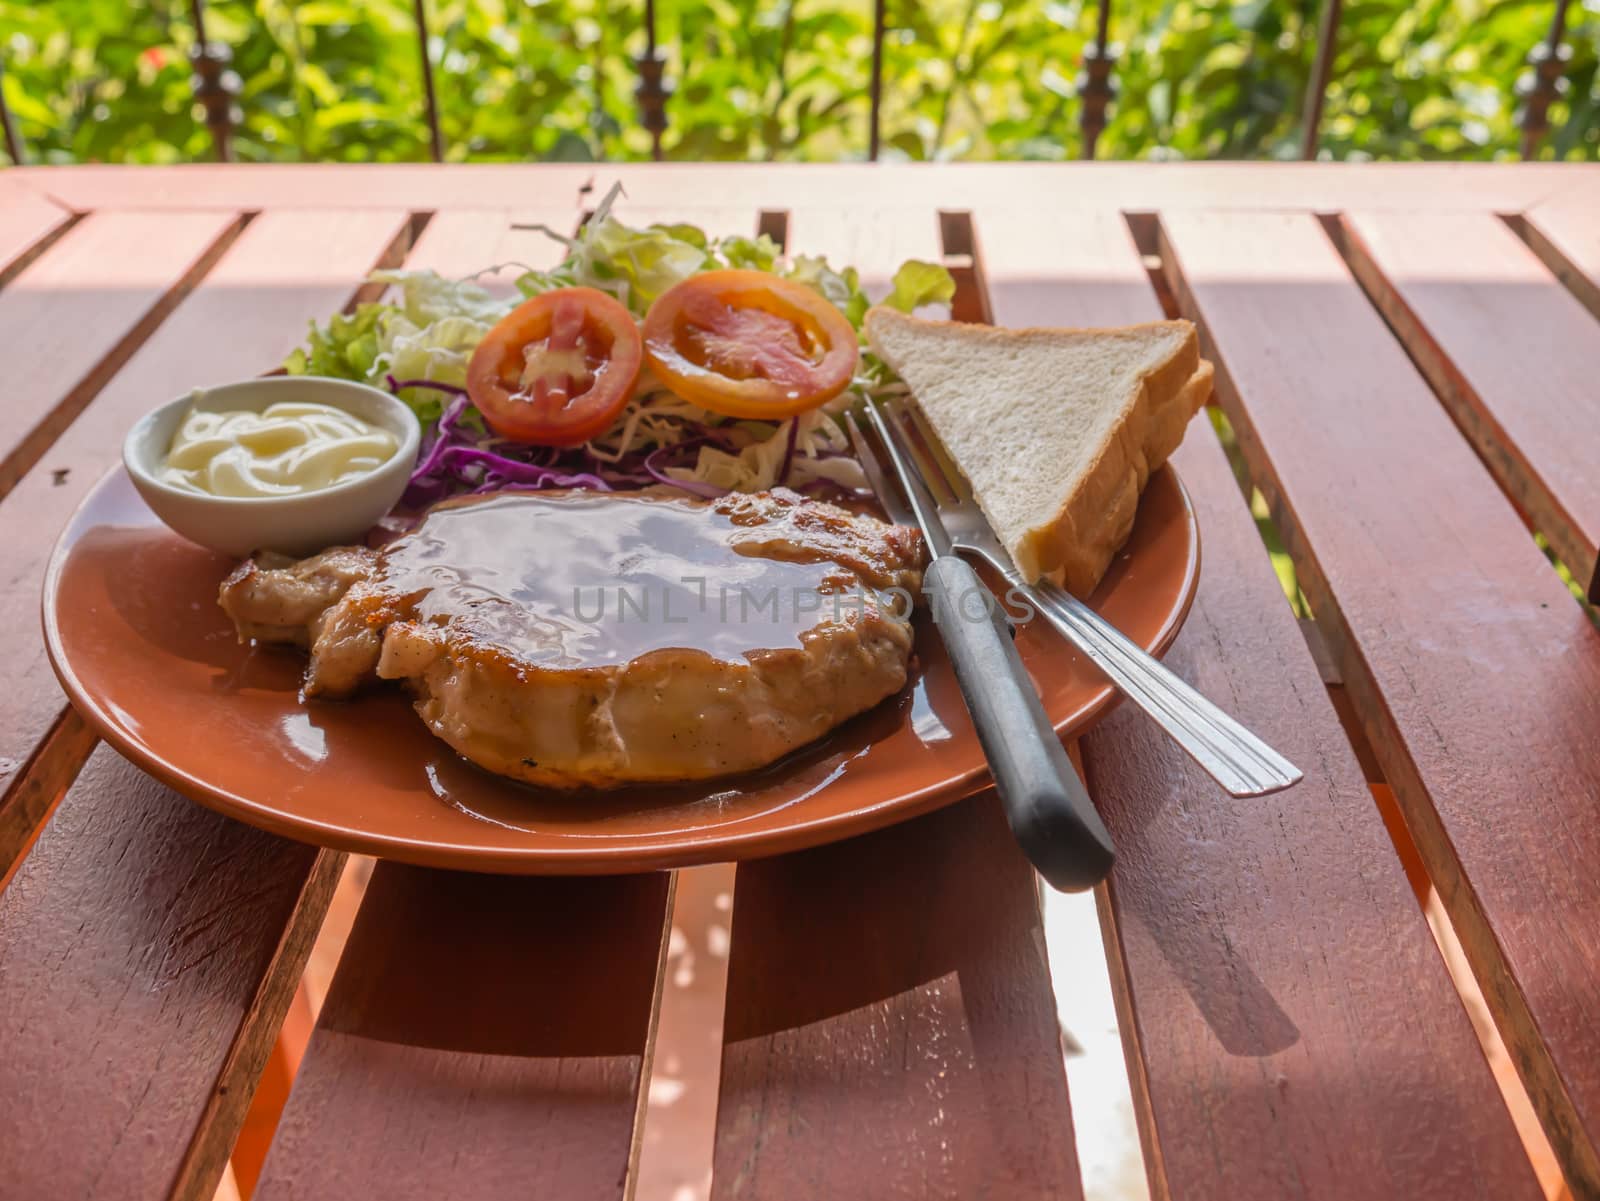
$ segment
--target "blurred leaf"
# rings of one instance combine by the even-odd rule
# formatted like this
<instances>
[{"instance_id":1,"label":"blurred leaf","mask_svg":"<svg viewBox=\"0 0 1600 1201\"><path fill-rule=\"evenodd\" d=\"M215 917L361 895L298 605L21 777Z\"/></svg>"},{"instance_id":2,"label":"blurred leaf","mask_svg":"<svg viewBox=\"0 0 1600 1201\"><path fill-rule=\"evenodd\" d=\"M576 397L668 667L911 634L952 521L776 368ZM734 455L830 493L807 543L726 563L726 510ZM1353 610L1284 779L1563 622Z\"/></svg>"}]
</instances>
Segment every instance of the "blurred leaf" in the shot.
<instances>
[{"instance_id":1,"label":"blurred leaf","mask_svg":"<svg viewBox=\"0 0 1600 1201\"><path fill-rule=\"evenodd\" d=\"M546 156L550 161L583 162L593 161L594 155L587 140L573 132L562 132L558 137Z\"/></svg>"},{"instance_id":2,"label":"blurred leaf","mask_svg":"<svg viewBox=\"0 0 1600 1201\"><path fill-rule=\"evenodd\" d=\"M885 305L908 313L924 305L947 304L953 299L956 288L954 280L948 270L941 265L912 260L903 264L894 275L890 292L882 301Z\"/></svg>"}]
</instances>

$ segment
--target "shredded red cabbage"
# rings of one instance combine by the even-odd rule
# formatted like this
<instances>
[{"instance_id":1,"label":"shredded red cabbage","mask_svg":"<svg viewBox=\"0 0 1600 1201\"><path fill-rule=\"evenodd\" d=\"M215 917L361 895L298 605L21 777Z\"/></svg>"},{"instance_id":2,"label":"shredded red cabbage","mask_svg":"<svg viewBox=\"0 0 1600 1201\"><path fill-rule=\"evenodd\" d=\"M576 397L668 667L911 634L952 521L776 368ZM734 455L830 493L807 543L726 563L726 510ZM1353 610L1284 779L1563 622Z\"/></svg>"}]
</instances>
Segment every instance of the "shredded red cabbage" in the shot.
<instances>
[{"instance_id":1,"label":"shredded red cabbage","mask_svg":"<svg viewBox=\"0 0 1600 1201\"><path fill-rule=\"evenodd\" d=\"M426 379L416 379L404 381L397 381L393 374L387 374L385 378L388 386L391 391L397 394L403 389L410 388L417 388L438 390L455 395L466 395L466 388Z\"/></svg>"},{"instance_id":2,"label":"shredded red cabbage","mask_svg":"<svg viewBox=\"0 0 1600 1201\"><path fill-rule=\"evenodd\" d=\"M715 429L673 445L626 454L616 463L604 462L585 447L563 448L535 446L504 439L465 420L473 409L464 388L427 380L400 381L389 375L386 383L395 395L410 387L442 391L451 397L431 429L426 432L401 506L417 511L453 495L495 491L566 488L608 491L667 483L697 497L712 499L725 495L728 490L699 482L679 480L665 474L665 467L687 465L685 453L707 443L731 451L737 448L728 435ZM793 454L794 434L791 430L789 454Z\"/></svg>"},{"instance_id":3,"label":"shredded red cabbage","mask_svg":"<svg viewBox=\"0 0 1600 1201\"><path fill-rule=\"evenodd\" d=\"M776 483L781 486L787 484L796 449L798 428L799 423L798 418L791 417L788 423L788 433L786 443L785 454L776 477Z\"/></svg>"}]
</instances>

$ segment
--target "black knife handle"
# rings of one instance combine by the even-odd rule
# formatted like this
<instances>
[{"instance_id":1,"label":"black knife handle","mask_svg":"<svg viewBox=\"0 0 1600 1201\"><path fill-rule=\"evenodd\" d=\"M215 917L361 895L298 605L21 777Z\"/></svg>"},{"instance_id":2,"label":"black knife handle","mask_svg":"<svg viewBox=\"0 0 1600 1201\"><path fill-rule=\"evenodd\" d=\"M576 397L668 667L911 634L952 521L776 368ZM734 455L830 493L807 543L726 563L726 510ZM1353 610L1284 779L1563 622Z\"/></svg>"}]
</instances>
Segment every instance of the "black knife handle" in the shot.
<instances>
[{"instance_id":1,"label":"black knife handle","mask_svg":"<svg viewBox=\"0 0 1600 1201\"><path fill-rule=\"evenodd\" d=\"M1029 860L1052 887L1062 891L1081 891L1104 879L1113 864L1114 845L1046 715L992 595L970 565L955 554L936 558L924 576L934 618L986 757L1013 833Z\"/></svg>"}]
</instances>

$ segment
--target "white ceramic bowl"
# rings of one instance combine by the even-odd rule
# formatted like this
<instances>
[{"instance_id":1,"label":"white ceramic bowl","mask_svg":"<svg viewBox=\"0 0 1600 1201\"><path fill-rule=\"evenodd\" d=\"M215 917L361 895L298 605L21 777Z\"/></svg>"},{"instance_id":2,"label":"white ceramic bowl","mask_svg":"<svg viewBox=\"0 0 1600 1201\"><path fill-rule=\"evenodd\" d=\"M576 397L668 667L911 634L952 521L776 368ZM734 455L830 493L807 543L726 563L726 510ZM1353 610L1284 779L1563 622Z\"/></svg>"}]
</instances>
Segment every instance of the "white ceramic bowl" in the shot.
<instances>
[{"instance_id":1,"label":"white ceramic bowl","mask_svg":"<svg viewBox=\"0 0 1600 1201\"><path fill-rule=\"evenodd\" d=\"M310 376L271 376L200 390L165 405L144 417L130 430L123 447L123 462L140 495L161 520L177 533L205 547L236 557L263 549L304 556L330 546L357 541L399 501L414 467L421 433L417 418L401 400L380 389L350 381ZM167 484L158 476L178 427L190 409L259 411L279 402L306 402L332 405L394 434L400 443L392 458L365 476L320 490L282 497L224 497L205 495Z\"/></svg>"}]
</instances>

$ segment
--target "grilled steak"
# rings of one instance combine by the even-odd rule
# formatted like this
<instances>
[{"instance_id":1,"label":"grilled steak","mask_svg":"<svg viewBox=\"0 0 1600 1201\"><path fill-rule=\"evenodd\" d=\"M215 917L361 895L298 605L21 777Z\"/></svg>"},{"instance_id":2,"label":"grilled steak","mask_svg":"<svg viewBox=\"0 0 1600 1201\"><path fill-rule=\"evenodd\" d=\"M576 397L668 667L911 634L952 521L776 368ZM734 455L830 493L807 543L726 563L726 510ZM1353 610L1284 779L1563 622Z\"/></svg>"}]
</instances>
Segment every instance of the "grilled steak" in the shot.
<instances>
[{"instance_id":1,"label":"grilled steak","mask_svg":"<svg viewBox=\"0 0 1600 1201\"><path fill-rule=\"evenodd\" d=\"M219 600L243 637L309 646L306 696L346 697L374 678L406 682L429 729L465 757L494 772L548 787L571 788L704 778L757 768L812 740L903 687L912 640L909 599L920 587L922 548L918 533L778 490L706 502L658 493L501 493L449 502L432 510L418 529L379 551L341 546L299 562L263 557L243 563L222 586Z\"/></svg>"}]
</instances>

